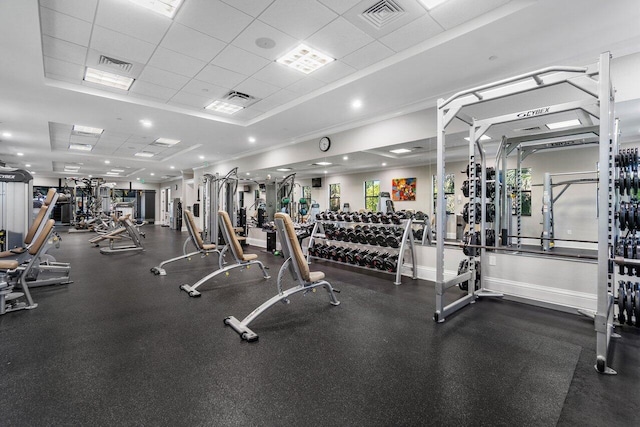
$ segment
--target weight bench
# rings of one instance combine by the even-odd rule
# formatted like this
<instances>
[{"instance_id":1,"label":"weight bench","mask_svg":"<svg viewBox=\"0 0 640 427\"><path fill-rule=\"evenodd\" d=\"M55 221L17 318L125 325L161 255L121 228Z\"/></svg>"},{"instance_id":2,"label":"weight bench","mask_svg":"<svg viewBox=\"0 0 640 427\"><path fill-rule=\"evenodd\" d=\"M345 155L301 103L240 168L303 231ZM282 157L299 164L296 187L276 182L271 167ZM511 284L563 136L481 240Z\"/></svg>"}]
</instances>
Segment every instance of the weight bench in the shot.
<instances>
[{"instance_id":1,"label":"weight bench","mask_svg":"<svg viewBox=\"0 0 640 427\"><path fill-rule=\"evenodd\" d=\"M119 228L109 233L97 237L91 240L99 239L96 243L103 240L109 240L109 248L100 248L100 253L105 254L111 254L125 252L136 252L143 251L144 247L141 240L144 234L140 232L127 215L118 219L121 224ZM126 239L131 240L132 244L128 244L117 246L113 245L115 241L120 241ZM123 235L126 231L127 235Z\"/></svg>"},{"instance_id":2,"label":"weight bench","mask_svg":"<svg viewBox=\"0 0 640 427\"><path fill-rule=\"evenodd\" d=\"M247 268L256 263L262 270L264 279L269 279L270 277L267 273L264 266L261 261L257 260L257 254L244 254L241 246L235 234L229 215L226 211L219 211L218 214L220 222L220 227L226 243L220 254L219 260L220 268L201 279L193 285L184 284L180 285L180 289L184 290L192 297L198 297L202 295L196 290L201 285L216 276L223 273L228 274L229 271L235 268ZM229 249L234 257L235 263L222 268L223 257Z\"/></svg>"},{"instance_id":3,"label":"weight bench","mask_svg":"<svg viewBox=\"0 0 640 427\"><path fill-rule=\"evenodd\" d=\"M197 228L192 211L184 210L184 216L189 236L183 247L183 255L166 260L160 263L158 266L151 268L151 272L157 275L165 276L166 272L163 267L167 264L184 259L190 260L192 256L201 255L201 257L205 257L212 253L217 253L219 256L219 268L222 269L222 258L221 253L218 249L216 244L205 244ZM186 246L189 241L192 241L197 250L186 254Z\"/></svg>"},{"instance_id":4,"label":"weight bench","mask_svg":"<svg viewBox=\"0 0 640 427\"><path fill-rule=\"evenodd\" d=\"M27 282L28 278L32 270L39 267L40 258L46 247L46 243L53 233L53 229L55 221L49 218L45 223L41 231L38 236L30 246L27 253L32 257L27 263L20 264L17 260L4 260L0 261L0 269L4 275L0 281L0 315L8 312L26 309L32 309L37 307L31 296ZM21 292L13 292L15 286L21 287ZM26 302L20 300L23 296L26 300Z\"/></svg>"},{"instance_id":5,"label":"weight bench","mask_svg":"<svg viewBox=\"0 0 640 427\"><path fill-rule=\"evenodd\" d=\"M324 272L311 272L296 235L292 220L287 213L277 212L275 216L275 222L285 261L279 271L277 283L278 294L266 301L247 316L241 322L232 316L225 318L224 323L230 326L240 334L241 338L250 342L258 340L258 336L248 327L250 323L276 303L281 302L288 304L290 296L299 292L307 293L317 287L322 286L328 291L331 305L340 305L334 292L340 292L333 288L329 282L324 279ZM282 282L285 271L289 270L293 278L298 284L287 290L282 290Z\"/></svg>"}]
</instances>

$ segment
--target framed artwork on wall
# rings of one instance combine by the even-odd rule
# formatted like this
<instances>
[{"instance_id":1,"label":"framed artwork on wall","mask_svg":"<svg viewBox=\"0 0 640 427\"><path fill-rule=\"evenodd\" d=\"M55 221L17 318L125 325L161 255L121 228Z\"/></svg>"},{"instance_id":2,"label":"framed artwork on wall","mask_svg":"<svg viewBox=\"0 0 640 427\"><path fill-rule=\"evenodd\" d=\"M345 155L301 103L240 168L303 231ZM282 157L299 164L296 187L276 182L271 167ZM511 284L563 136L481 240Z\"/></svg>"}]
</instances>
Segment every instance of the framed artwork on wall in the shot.
<instances>
[{"instance_id":1,"label":"framed artwork on wall","mask_svg":"<svg viewBox=\"0 0 640 427\"><path fill-rule=\"evenodd\" d=\"M392 201L416 201L416 177L412 178L402 178L392 179Z\"/></svg>"}]
</instances>

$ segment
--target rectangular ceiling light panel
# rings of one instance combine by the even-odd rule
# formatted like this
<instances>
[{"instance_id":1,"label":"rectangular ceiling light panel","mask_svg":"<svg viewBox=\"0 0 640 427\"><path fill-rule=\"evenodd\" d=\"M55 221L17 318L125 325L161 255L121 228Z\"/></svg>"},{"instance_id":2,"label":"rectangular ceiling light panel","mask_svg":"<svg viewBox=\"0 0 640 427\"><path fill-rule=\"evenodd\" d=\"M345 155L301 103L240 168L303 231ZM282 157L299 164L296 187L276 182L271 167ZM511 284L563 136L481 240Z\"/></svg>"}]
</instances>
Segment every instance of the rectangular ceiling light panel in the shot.
<instances>
[{"instance_id":1,"label":"rectangular ceiling light panel","mask_svg":"<svg viewBox=\"0 0 640 427\"><path fill-rule=\"evenodd\" d=\"M134 154L135 156L140 157L144 157L149 158L154 156L154 153L148 152L142 151L144 152L139 152Z\"/></svg>"},{"instance_id":2,"label":"rectangular ceiling light panel","mask_svg":"<svg viewBox=\"0 0 640 427\"><path fill-rule=\"evenodd\" d=\"M148 9L161 14L170 18L174 17L183 0L128 0L131 2Z\"/></svg>"},{"instance_id":3,"label":"rectangular ceiling light panel","mask_svg":"<svg viewBox=\"0 0 640 427\"><path fill-rule=\"evenodd\" d=\"M581 124L580 120L576 119L572 119L572 120L563 121L559 122L551 123L546 124L546 127L552 130L570 127L576 126L580 126Z\"/></svg>"},{"instance_id":4,"label":"rectangular ceiling light panel","mask_svg":"<svg viewBox=\"0 0 640 427\"><path fill-rule=\"evenodd\" d=\"M308 74L329 63L335 60L332 58L303 44L301 44L294 49L277 60L277 62L302 72Z\"/></svg>"},{"instance_id":5,"label":"rectangular ceiling light panel","mask_svg":"<svg viewBox=\"0 0 640 427\"><path fill-rule=\"evenodd\" d=\"M181 141L180 140L165 138L158 138L150 145L154 145L164 147L170 147L179 143Z\"/></svg>"},{"instance_id":6,"label":"rectangular ceiling light panel","mask_svg":"<svg viewBox=\"0 0 640 427\"><path fill-rule=\"evenodd\" d=\"M119 173L118 172L114 172L108 171L110 172L106 172L106 175L115 176L119 175Z\"/></svg>"},{"instance_id":7,"label":"rectangular ceiling light panel","mask_svg":"<svg viewBox=\"0 0 640 427\"><path fill-rule=\"evenodd\" d=\"M134 80L133 78L95 69L87 66L85 73L84 80L88 82L94 83L128 91L130 88Z\"/></svg>"},{"instance_id":8,"label":"rectangular ceiling light panel","mask_svg":"<svg viewBox=\"0 0 640 427\"><path fill-rule=\"evenodd\" d=\"M103 133L104 129L86 126L78 125L73 125L73 132L79 133L96 135L100 135Z\"/></svg>"},{"instance_id":9,"label":"rectangular ceiling light panel","mask_svg":"<svg viewBox=\"0 0 640 427\"><path fill-rule=\"evenodd\" d=\"M410 153L412 150L404 148L400 148L398 149L390 150L391 153L397 154L401 154Z\"/></svg>"},{"instance_id":10,"label":"rectangular ceiling light panel","mask_svg":"<svg viewBox=\"0 0 640 427\"><path fill-rule=\"evenodd\" d=\"M439 5L443 3L448 0L420 0L428 10L430 10Z\"/></svg>"},{"instance_id":11,"label":"rectangular ceiling light panel","mask_svg":"<svg viewBox=\"0 0 640 427\"><path fill-rule=\"evenodd\" d=\"M228 114L233 114L243 109L244 107L233 104L227 103L222 101L216 100L204 108L213 111L220 112Z\"/></svg>"},{"instance_id":12,"label":"rectangular ceiling light panel","mask_svg":"<svg viewBox=\"0 0 640 427\"><path fill-rule=\"evenodd\" d=\"M88 144L70 144L69 147L70 150L87 151L91 151L93 147L92 145Z\"/></svg>"}]
</instances>

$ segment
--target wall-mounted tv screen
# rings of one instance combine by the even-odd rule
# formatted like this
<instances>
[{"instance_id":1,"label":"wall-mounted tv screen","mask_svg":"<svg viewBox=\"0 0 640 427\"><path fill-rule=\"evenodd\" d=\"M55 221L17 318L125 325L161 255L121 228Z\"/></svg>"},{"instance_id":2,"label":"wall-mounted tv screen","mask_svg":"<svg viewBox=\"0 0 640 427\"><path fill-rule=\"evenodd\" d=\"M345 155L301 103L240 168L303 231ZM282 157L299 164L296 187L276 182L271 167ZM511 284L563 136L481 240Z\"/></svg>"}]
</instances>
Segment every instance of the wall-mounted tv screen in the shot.
<instances>
[{"instance_id":1,"label":"wall-mounted tv screen","mask_svg":"<svg viewBox=\"0 0 640 427\"><path fill-rule=\"evenodd\" d=\"M312 178L312 187L317 188L322 187L322 178Z\"/></svg>"}]
</instances>

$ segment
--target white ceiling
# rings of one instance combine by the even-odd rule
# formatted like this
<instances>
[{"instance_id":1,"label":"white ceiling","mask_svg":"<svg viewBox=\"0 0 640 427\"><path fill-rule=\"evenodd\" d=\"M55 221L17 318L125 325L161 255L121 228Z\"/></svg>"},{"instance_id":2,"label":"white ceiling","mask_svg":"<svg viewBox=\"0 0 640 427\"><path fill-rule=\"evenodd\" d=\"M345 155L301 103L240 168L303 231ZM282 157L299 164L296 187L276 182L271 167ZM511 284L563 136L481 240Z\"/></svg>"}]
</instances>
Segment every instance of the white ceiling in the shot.
<instances>
[{"instance_id":1,"label":"white ceiling","mask_svg":"<svg viewBox=\"0 0 640 427\"><path fill-rule=\"evenodd\" d=\"M450 0L428 12L418 0L393 0L405 13L372 16L387 24L378 29L360 15L377 0L186 0L174 18L169 19L124 0L3 0L0 4L0 49L5 60L0 68L0 132L9 132L12 136L0 136L0 159L15 167L26 167L44 176L65 177L64 165L80 166L79 175L100 175L113 168L124 169L123 177L155 182L188 170L293 143L301 143L333 131L344 130L395 113L407 113L434 106L437 98L471 86L553 64L580 65L595 62L599 53L610 49L615 57L640 52L640 2L633 0L606 2L599 0ZM83 82L85 66L96 67L101 54L132 64L128 75L136 79L128 92ZM337 59L309 76L285 67L274 60L302 41ZM259 100L234 115L210 112L203 107L233 90L253 96ZM348 166L338 158L332 172L362 169L379 163L385 149L379 152L351 153ZM76 136L71 130L73 124L105 128L100 138ZM150 145L158 137L180 139L179 145L164 149ZM67 148L72 141L94 145L92 152L73 152ZM636 120L640 112L627 103L621 110ZM266 37L274 42L274 47L265 49L256 42ZM422 164L429 159L412 153L410 164ZM152 151L153 158L143 159L132 156L139 151ZM364 103L357 112L349 106L356 97ZM305 160L293 166L307 171L311 162ZM140 125L142 119L154 122L149 129ZM389 159L407 166L408 158Z\"/></svg>"}]
</instances>

